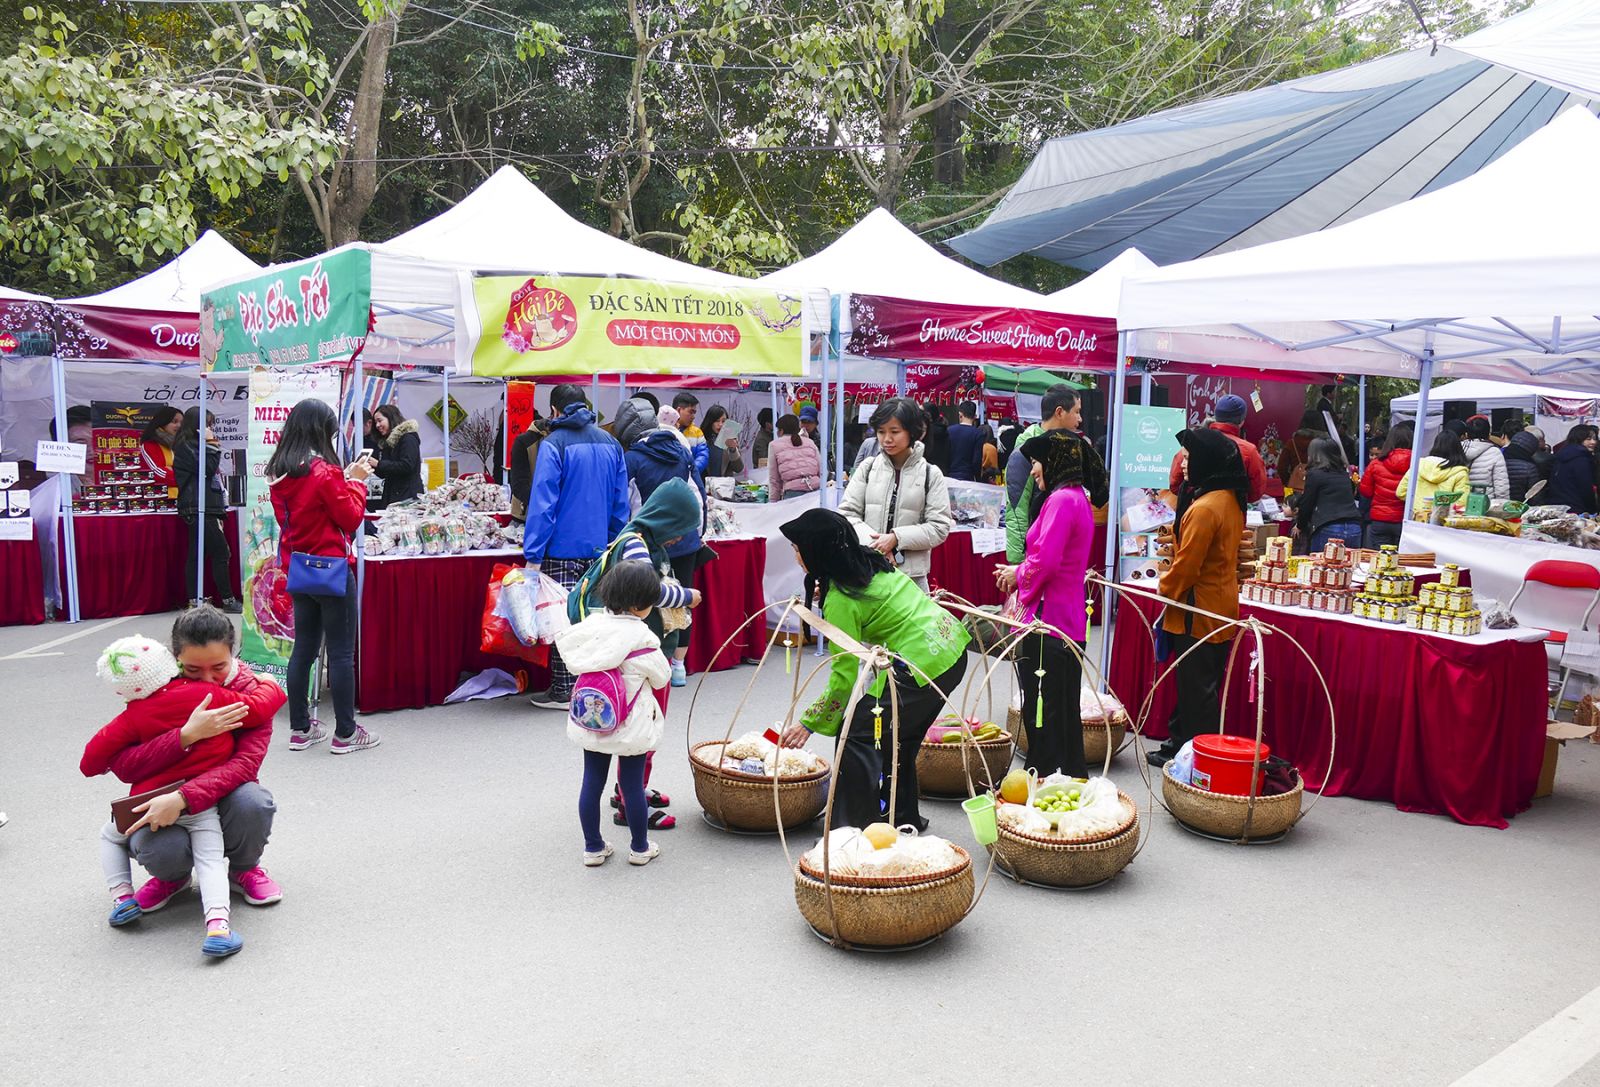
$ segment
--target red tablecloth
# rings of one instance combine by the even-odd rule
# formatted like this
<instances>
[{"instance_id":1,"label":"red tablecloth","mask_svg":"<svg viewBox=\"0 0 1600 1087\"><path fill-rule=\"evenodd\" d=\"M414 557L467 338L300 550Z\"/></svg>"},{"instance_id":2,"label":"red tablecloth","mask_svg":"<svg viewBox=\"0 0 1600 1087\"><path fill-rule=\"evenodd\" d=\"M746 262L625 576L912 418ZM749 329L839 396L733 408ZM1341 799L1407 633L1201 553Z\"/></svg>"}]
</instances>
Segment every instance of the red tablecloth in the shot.
<instances>
[{"instance_id":1,"label":"red tablecloth","mask_svg":"<svg viewBox=\"0 0 1600 1087\"><path fill-rule=\"evenodd\" d=\"M1541 643L1502 641L1486 644L1344 622L1306 612L1244 605L1244 615L1258 615L1302 643L1327 679L1337 713L1338 737L1330 774L1327 703L1308 663L1285 639L1268 634L1263 648L1266 677L1264 736L1273 751L1297 764L1311 789L1324 780L1327 794L1390 801L1400 810L1447 815L1465 824L1500 827L1531 803L1543 757L1546 718L1544 649ZM1134 609L1153 621L1160 607L1150 601L1122 599L1115 624L1109 682L1114 693L1136 713L1157 675L1149 633ZM1248 701L1248 647L1242 649L1226 695L1226 728L1229 733L1254 735L1255 707ZM1156 692L1146 732L1164 739L1175 699L1175 678L1169 676Z\"/></svg>"},{"instance_id":2,"label":"red tablecloth","mask_svg":"<svg viewBox=\"0 0 1600 1087\"><path fill-rule=\"evenodd\" d=\"M763 583L768 542L764 539L724 539L709 542L719 556L716 561L700 568L696 575L695 586L703 595L701 606L694 611L686 667L690 673L726 670L737 666L745 659L759 658L764 650L768 631L766 621L759 620L753 623L713 661L712 657L745 619L765 606Z\"/></svg>"},{"instance_id":3,"label":"red tablecloth","mask_svg":"<svg viewBox=\"0 0 1600 1087\"><path fill-rule=\"evenodd\" d=\"M186 533L196 531L175 513L142 514L74 514L73 519L78 567L80 613L83 619L110 618L172 611L183 607L193 597L193 585L185 585L184 569L188 543ZM240 575L236 510L227 512L224 530L230 546L232 583L229 594L240 599ZM67 587L65 548L60 551L62 593ZM215 592L208 558L206 577L208 591Z\"/></svg>"},{"instance_id":4,"label":"red tablecloth","mask_svg":"<svg viewBox=\"0 0 1600 1087\"><path fill-rule=\"evenodd\" d=\"M518 659L486 655L479 650L485 596L493 567L498 563L521 564L517 555L466 555L371 560L365 564L358 662L358 709L364 713L440 705L465 676L492 667L529 671L530 689L539 689L549 680L545 670ZM759 657L764 645L765 623L755 623L712 664L709 658L751 612L762 608L766 540L720 540L712 543L720 558L697 572L696 585L705 597L697 612L687 663L690 672L733 668L745 657Z\"/></svg>"},{"instance_id":5,"label":"red tablecloth","mask_svg":"<svg viewBox=\"0 0 1600 1087\"><path fill-rule=\"evenodd\" d=\"M38 540L0 540L0 625L37 624L45 620L43 576L43 567Z\"/></svg>"},{"instance_id":6,"label":"red tablecloth","mask_svg":"<svg viewBox=\"0 0 1600 1087\"><path fill-rule=\"evenodd\" d=\"M993 570L1007 560L1004 551L980 556L972 551L972 532L955 531L948 536L945 542L931 552L930 589L945 589L977 605L1002 604L1004 599L994 584ZM1103 563L1105 551L1106 525L1095 525L1090 555L1092 562L1097 569ZM1101 610L1097 603L1092 622L1099 624Z\"/></svg>"}]
</instances>

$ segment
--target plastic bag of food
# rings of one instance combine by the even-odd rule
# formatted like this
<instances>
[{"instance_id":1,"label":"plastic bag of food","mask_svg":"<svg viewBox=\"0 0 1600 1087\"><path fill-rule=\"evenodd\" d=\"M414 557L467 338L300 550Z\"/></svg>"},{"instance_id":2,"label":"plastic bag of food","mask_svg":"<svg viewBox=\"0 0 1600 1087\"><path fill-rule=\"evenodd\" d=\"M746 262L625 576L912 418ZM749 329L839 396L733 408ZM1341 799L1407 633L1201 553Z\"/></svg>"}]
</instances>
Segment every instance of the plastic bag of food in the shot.
<instances>
[{"instance_id":1,"label":"plastic bag of food","mask_svg":"<svg viewBox=\"0 0 1600 1087\"><path fill-rule=\"evenodd\" d=\"M1129 718L1124 706L1116 697L1109 693L1097 693L1093 688L1085 686L1080 689L1080 717L1083 722L1101 722L1108 719L1113 723L1124 722Z\"/></svg>"},{"instance_id":2,"label":"plastic bag of food","mask_svg":"<svg viewBox=\"0 0 1600 1087\"><path fill-rule=\"evenodd\" d=\"M858 874L862 876L898 877L928 875L949 869L959 863L960 857L948 841L940 837L902 834L895 844L886 849L874 850L872 854L858 859Z\"/></svg>"},{"instance_id":3,"label":"plastic bag of food","mask_svg":"<svg viewBox=\"0 0 1600 1087\"><path fill-rule=\"evenodd\" d=\"M845 876L858 874L861 862L876 851L858 828L852 827L835 828L827 837L828 849L827 871L835 875ZM823 843L821 838L818 843L804 855L807 866L817 870L824 870Z\"/></svg>"},{"instance_id":4,"label":"plastic bag of food","mask_svg":"<svg viewBox=\"0 0 1600 1087\"><path fill-rule=\"evenodd\" d=\"M501 588L496 613L508 621L517 640L524 646L531 646L540 640L534 591L534 583L521 568L515 568L508 571L501 580Z\"/></svg>"},{"instance_id":5,"label":"plastic bag of food","mask_svg":"<svg viewBox=\"0 0 1600 1087\"><path fill-rule=\"evenodd\" d=\"M568 590L552 577L541 572L534 596L535 620L539 639L548 642L553 642L556 635L570 626L567 608Z\"/></svg>"},{"instance_id":6,"label":"plastic bag of food","mask_svg":"<svg viewBox=\"0 0 1600 1087\"><path fill-rule=\"evenodd\" d=\"M1018 832L1043 837L1051 832L1051 823L1040 811L1029 804L1019 804L1001 803L997 810L997 821Z\"/></svg>"}]
</instances>

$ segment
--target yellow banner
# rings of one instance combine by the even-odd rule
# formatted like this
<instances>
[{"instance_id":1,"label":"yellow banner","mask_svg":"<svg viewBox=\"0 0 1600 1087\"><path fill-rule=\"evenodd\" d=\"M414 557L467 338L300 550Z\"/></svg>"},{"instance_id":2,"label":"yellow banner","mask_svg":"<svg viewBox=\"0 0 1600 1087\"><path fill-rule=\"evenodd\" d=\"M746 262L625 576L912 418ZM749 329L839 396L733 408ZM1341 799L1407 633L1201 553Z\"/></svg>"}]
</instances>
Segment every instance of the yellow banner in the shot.
<instances>
[{"instance_id":1,"label":"yellow banner","mask_svg":"<svg viewBox=\"0 0 1600 1087\"><path fill-rule=\"evenodd\" d=\"M723 288L610 277L539 275L473 277L473 294L481 330L471 358L473 373L485 376L566 375L616 373L801 375L807 345L803 324L803 299L798 295L754 287Z\"/></svg>"}]
</instances>

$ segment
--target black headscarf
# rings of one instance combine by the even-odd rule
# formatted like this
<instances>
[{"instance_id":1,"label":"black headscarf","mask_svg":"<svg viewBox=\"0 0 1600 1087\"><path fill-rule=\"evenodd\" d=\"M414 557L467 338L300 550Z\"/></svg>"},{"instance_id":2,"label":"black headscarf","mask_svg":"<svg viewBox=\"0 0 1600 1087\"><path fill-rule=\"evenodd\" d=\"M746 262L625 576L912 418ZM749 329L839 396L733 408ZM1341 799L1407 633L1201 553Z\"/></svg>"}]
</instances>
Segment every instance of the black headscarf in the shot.
<instances>
[{"instance_id":1,"label":"black headscarf","mask_svg":"<svg viewBox=\"0 0 1600 1087\"><path fill-rule=\"evenodd\" d=\"M1183 430L1176 437L1188 456L1187 479L1179 487L1175 533L1181 532L1182 518L1194 500L1211 491L1226 490L1233 494L1242 512L1247 507L1249 480L1238 446L1231 438L1221 432L1207 428Z\"/></svg>"},{"instance_id":2,"label":"black headscarf","mask_svg":"<svg viewBox=\"0 0 1600 1087\"><path fill-rule=\"evenodd\" d=\"M813 508L781 526L779 531L797 547L806 570L804 596L808 607L815 596L816 606L821 607L830 588L835 583L847 591L864 589L876 574L895 570L894 566L883 554L860 544L855 530L844 516L832 510Z\"/></svg>"},{"instance_id":3,"label":"black headscarf","mask_svg":"<svg viewBox=\"0 0 1600 1087\"><path fill-rule=\"evenodd\" d=\"M1076 485L1087 489L1092 506L1101 506L1107 501L1108 479L1104 463L1092 446L1083 436L1069 430L1059 429L1040 433L1023 444L1020 451L1026 459L1041 463L1044 487L1035 490L1030 511L1030 523L1037 518L1046 497L1061 485Z\"/></svg>"}]
</instances>

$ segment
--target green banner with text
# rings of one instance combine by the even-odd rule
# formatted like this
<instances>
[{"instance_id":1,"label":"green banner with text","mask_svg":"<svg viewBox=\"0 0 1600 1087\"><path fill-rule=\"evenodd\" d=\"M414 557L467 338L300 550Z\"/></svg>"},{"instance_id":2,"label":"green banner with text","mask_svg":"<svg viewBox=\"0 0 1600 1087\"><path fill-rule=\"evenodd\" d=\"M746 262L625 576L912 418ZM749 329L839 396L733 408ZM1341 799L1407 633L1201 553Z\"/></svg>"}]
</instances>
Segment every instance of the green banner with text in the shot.
<instances>
[{"instance_id":1,"label":"green banner with text","mask_svg":"<svg viewBox=\"0 0 1600 1087\"><path fill-rule=\"evenodd\" d=\"M807 346L801 296L757 287L714 287L622 278L542 275L474 277L473 299L481 330L472 354L472 373L485 376L570 375L608 372L694 374L801 374Z\"/></svg>"},{"instance_id":2,"label":"green banner with text","mask_svg":"<svg viewBox=\"0 0 1600 1087\"><path fill-rule=\"evenodd\" d=\"M259 277L203 294L200 313L200 358L207 371L245 371L259 366L286 367L347 361L360 351L369 328L371 295L371 256L365 249L349 248L276 269Z\"/></svg>"}]
</instances>

